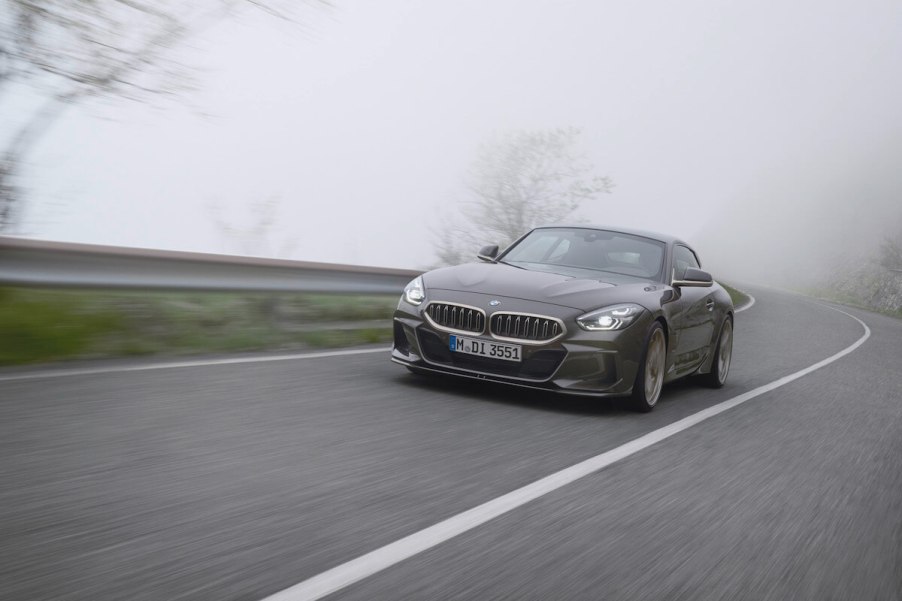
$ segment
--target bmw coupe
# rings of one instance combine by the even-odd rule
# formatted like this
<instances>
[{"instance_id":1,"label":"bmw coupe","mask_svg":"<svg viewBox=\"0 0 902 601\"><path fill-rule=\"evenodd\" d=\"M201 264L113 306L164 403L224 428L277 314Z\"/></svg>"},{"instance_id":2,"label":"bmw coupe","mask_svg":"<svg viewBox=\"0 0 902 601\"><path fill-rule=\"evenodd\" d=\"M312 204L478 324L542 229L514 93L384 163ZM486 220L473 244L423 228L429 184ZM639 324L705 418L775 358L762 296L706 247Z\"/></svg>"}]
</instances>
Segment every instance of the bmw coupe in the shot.
<instances>
[{"instance_id":1,"label":"bmw coupe","mask_svg":"<svg viewBox=\"0 0 902 601\"><path fill-rule=\"evenodd\" d=\"M698 374L709 386L722 387L727 380L732 354L734 309L729 294L702 268L696 252L686 243L674 237L643 232L587 226L552 226L533 229L500 253L497 246L485 246L477 256L480 262L436 269L419 276L406 286L393 317L394 339L391 359L418 374L440 373L562 393L596 396L630 396L633 408L646 413L656 406L665 383L681 377Z\"/></svg>"}]
</instances>

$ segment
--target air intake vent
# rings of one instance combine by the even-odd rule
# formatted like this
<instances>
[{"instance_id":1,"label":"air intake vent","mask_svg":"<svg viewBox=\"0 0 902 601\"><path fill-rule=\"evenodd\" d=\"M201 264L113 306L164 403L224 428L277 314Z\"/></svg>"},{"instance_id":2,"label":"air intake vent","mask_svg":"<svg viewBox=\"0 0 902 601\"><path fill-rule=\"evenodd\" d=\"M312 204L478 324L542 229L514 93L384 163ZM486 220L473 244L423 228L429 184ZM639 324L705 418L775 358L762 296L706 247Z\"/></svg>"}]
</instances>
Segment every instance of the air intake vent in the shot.
<instances>
[{"instance_id":1,"label":"air intake vent","mask_svg":"<svg viewBox=\"0 0 902 601\"><path fill-rule=\"evenodd\" d=\"M558 320L553 318L526 314L498 312L492 315L490 323L492 334L499 338L545 342L553 340L564 333L563 324Z\"/></svg>"},{"instance_id":2,"label":"air intake vent","mask_svg":"<svg viewBox=\"0 0 902 601\"><path fill-rule=\"evenodd\" d=\"M479 334L483 333L485 328L485 315L480 309L448 303L430 303L426 309L426 313L433 325L444 329Z\"/></svg>"}]
</instances>

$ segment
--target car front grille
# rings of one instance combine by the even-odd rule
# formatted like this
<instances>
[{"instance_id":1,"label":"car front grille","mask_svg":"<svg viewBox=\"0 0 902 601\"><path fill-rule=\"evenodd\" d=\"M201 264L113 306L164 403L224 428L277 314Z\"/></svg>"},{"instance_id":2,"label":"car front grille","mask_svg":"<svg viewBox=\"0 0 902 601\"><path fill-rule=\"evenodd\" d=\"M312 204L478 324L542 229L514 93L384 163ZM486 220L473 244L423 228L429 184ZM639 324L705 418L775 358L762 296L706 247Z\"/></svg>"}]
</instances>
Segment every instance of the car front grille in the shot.
<instances>
[{"instance_id":1,"label":"car front grille","mask_svg":"<svg viewBox=\"0 0 902 601\"><path fill-rule=\"evenodd\" d=\"M526 314L499 312L492 315L490 321L491 334L499 338L545 342L555 339L564 333L563 325L560 321L553 318Z\"/></svg>"},{"instance_id":2,"label":"car front grille","mask_svg":"<svg viewBox=\"0 0 902 601\"><path fill-rule=\"evenodd\" d=\"M449 303L432 302L427 306L426 313L433 325L451 330L481 334L485 328L485 314L480 309Z\"/></svg>"}]
</instances>

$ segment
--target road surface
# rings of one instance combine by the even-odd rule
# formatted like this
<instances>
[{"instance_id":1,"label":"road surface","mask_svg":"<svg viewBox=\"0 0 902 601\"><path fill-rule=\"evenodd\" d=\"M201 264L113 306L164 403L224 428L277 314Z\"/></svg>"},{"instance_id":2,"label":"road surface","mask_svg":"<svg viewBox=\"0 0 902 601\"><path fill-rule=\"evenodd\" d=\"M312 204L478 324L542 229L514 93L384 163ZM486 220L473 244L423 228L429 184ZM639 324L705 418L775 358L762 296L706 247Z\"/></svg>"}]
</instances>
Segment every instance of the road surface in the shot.
<instances>
[{"instance_id":1,"label":"road surface","mask_svg":"<svg viewBox=\"0 0 902 601\"><path fill-rule=\"evenodd\" d=\"M419 378L390 363L386 351L262 360L238 357L159 368L153 361L100 363L0 372L0 600L259 600L282 593L285 598L309 598L303 583L381 549L557 473L792 374L864 342L829 364L700 422L456 535L436 539L425 549L358 580L345 580L325 599L686 599L902 600L902 321L843 307L848 316L811 299L752 288L757 303L737 316L733 368L726 388L711 391L689 380L666 386L660 404L651 414L633 414L616 401L581 400L473 383Z\"/></svg>"}]
</instances>

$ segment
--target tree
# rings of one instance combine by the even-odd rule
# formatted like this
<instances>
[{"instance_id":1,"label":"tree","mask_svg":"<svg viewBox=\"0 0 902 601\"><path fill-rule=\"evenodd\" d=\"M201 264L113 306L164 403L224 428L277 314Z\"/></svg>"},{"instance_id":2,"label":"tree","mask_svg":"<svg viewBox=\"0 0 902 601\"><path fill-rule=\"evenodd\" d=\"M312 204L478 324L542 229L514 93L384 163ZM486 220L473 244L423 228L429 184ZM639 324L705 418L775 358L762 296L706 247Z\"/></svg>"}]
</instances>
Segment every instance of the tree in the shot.
<instances>
[{"instance_id":1,"label":"tree","mask_svg":"<svg viewBox=\"0 0 902 601\"><path fill-rule=\"evenodd\" d=\"M902 227L897 235L885 237L877 249L872 251L869 258L842 263L822 282L816 291L824 296L846 303L865 307L874 310L902 315L902 246L899 241L902 240Z\"/></svg>"},{"instance_id":2,"label":"tree","mask_svg":"<svg viewBox=\"0 0 902 601\"><path fill-rule=\"evenodd\" d=\"M613 185L609 178L592 175L594 168L577 149L581 131L573 128L545 131L519 131L507 133L480 147L467 179L467 187L474 198L464 204L461 210L463 223L447 220L437 238L436 252L442 264L458 264L470 258L479 246L490 243L498 244L503 248L534 226L559 222L570 217L584 201L597 199L601 194L610 192Z\"/></svg>"},{"instance_id":3,"label":"tree","mask_svg":"<svg viewBox=\"0 0 902 601\"><path fill-rule=\"evenodd\" d=\"M21 212L23 192L15 182L24 158L34 144L65 108L93 97L113 98L141 102L178 95L190 88L190 68L177 59L177 50L197 31L233 13L241 6L248 6L282 18L290 16L276 5L287 0L200 0L189 2L182 0L4 0L0 5L0 100L17 84L39 99L34 110L9 125L12 129L0 153L0 230L12 228ZM324 4L327 0L310 0Z\"/></svg>"},{"instance_id":4,"label":"tree","mask_svg":"<svg viewBox=\"0 0 902 601\"><path fill-rule=\"evenodd\" d=\"M881 266L893 272L902 273L902 244L898 241L902 238L897 238L885 237L881 244L879 251L879 262Z\"/></svg>"}]
</instances>

